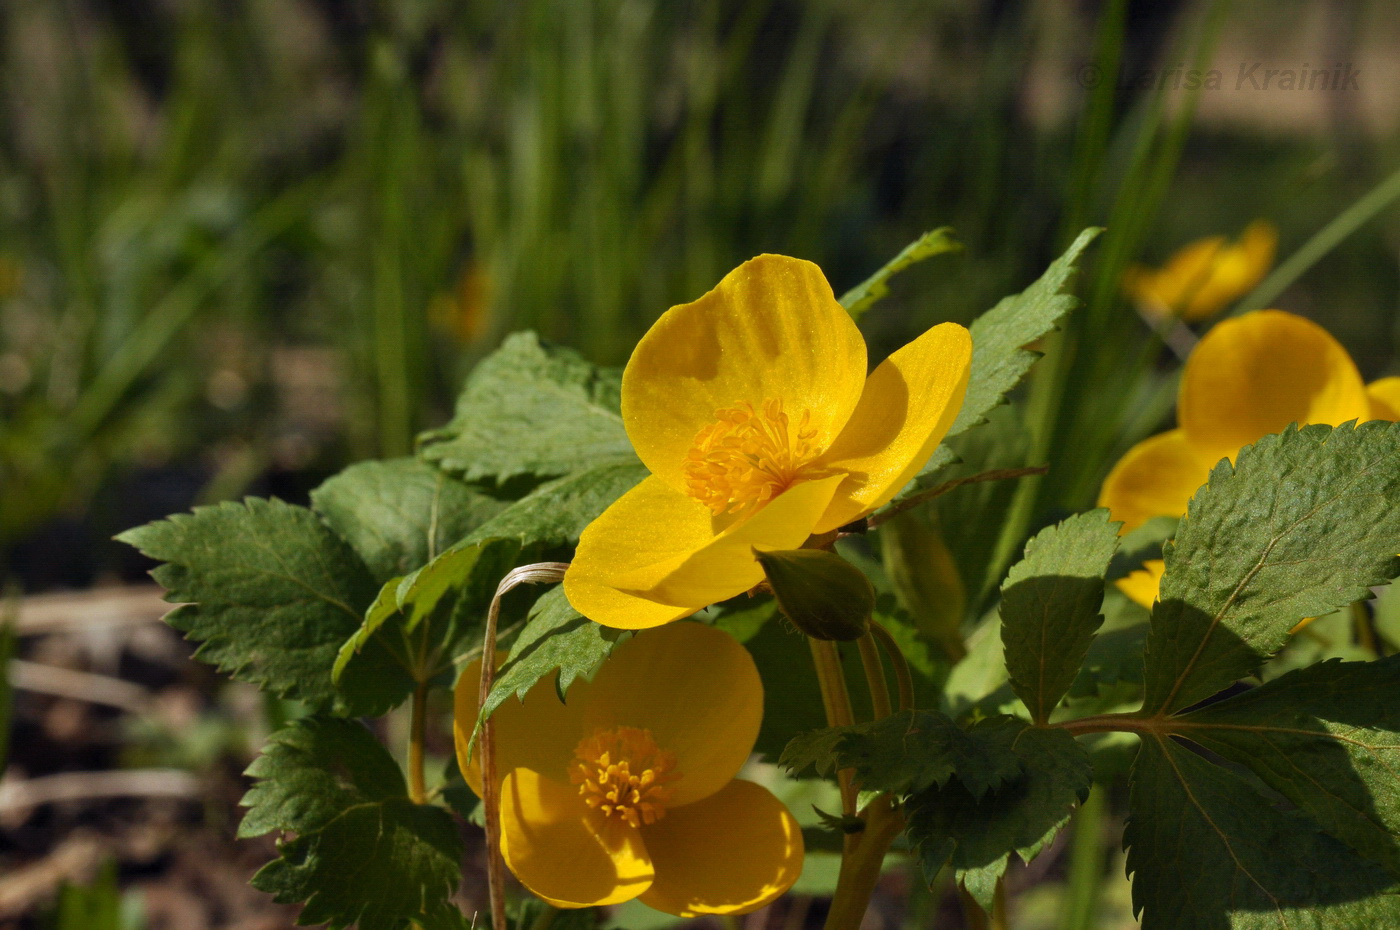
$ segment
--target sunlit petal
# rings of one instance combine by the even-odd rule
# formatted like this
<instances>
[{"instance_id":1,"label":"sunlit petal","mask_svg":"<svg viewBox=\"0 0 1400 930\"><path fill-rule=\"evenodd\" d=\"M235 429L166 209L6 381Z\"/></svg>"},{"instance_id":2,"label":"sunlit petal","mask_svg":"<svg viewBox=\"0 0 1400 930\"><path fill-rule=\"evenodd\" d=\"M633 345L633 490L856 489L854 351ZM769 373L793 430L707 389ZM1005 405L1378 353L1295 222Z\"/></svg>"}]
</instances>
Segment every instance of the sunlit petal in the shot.
<instances>
[{"instance_id":1,"label":"sunlit petal","mask_svg":"<svg viewBox=\"0 0 1400 930\"><path fill-rule=\"evenodd\" d=\"M1301 317L1278 311L1259 311L1217 324L1197 345L1184 368L1178 406L1178 422L1190 441L1208 457L1233 456L1242 447L1295 423L1320 423L1336 425L1349 420L1369 418L1371 404L1358 370L1345 349L1324 329Z\"/></svg>"},{"instance_id":2,"label":"sunlit petal","mask_svg":"<svg viewBox=\"0 0 1400 930\"><path fill-rule=\"evenodd\" d=\"M763 687L753 660L746 649L725 632L693 622L681 622L641 633L617 647L589 686L586 721L589 730L625 726L648 730L661 748L676 754L681 779L674 785L670 805L690 804L725 787L748 758L758 734L763 710Z\"/></svg>"},{"instance_id":3,"label":"sunlit petal","mask_svg":"<svg viewBox=\"0 0 1400 930\"><path fill-rule=\"evenodd\" d=\"M682 466L700 431L716 422L716 412L746 402L760 408L767 400L779 400L794 423L808 412L818 450L826 448L840 432L860 398L867 366L864 340L847 312L837 302L819 267L809 262L777 255L760 255L730 272L714 289L695 302L671 308L650 329L637 346L625 370L622 388L623 418L636 452L653 473L679 491L686 487Z\"/></svg>"},{"instance_id":4,"label":"sunlit petal","mask_svg":"<svg viewBox=\"0 0 1400 930\"><path fill-rule=\"evenodd\" d=\"M1389 377L1377 380L1367 386L1367 393L1371 403L1371 419L1400 421L1400 377Z\"/></svg>"},{"instance_id":5,"label":"sunlit petal","mask_svg":"<svg viewBox=\"0 0 1400 930\"><path fill-rule=\"evenodd\" d=\"M1213 461L1203 457L1180 430L1173 430L1150 438L1133 447L1115 466L1105 481L1099 497L1099 505L1109 509L1113 519L1124 522L1122 532L1126 533L1155 517L1183 515L1194 492L1207 480Z\"/></svg>"},{"instance_id":6,"label":"sunlit petal","mask_svg":"<svg viewBox=\"0 0 1400 930\"><path fill-rule=\"evenodd\" d=\"M887 503L924 466L958 415L969 379L972 350L971 334L961 325L947 323L934 327L887 358L868 378L862 398L846 427L819 463L833 470L850 473L815 530L820 533L837 528Z\"/></svg>"},{"instance_id":7,"label":"sunlit petal","mask_svg":"<svg viewBox=\"0 0 1400 930\"><path fill-rule=\"evenodd\" d=\"M694 917L709 914L741 914L754 911L781 896L796 880L802 869L804 853L801 829L782 803L763 787L737 779L700 802L671 810L664 819L641 828L655 868L655 880L641 900L655 909L683 917Z\"/></svg>"}]
</instances>

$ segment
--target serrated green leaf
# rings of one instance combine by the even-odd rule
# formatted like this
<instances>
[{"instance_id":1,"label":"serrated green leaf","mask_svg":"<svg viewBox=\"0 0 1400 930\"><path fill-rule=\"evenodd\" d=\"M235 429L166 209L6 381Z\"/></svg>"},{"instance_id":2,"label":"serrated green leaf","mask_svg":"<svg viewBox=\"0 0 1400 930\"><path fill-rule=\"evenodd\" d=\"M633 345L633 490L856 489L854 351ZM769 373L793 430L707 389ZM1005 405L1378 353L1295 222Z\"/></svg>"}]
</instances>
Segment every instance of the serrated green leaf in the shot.
<instances>
[{"instance_id":1,"label":"serrated green leaf","mask_svg":"<svg viewBox=\"0 0 1400 930\"><path fill-rule=\"evenodd\" d=\"M1331 834L1363 855L1400 875L1400 783L1395 776L1400 767L1400 655L1371 662L1330 661L1292 672L1252 690L1172 720L1172 730L1224 758L1247 767Z\"/></svg>"},{"instance_id":2,"label":"serrated green leaf","mask_svg":"<svg viewBox=\"0 0 1400 930\"><path fill-rule=\"evenodd\" d=\"M242 801L249 808L238 834L245 837L276 831L297 833L296 838L279 846L280 856L258 872L251 882L283 903L306 902L298 923L346 927L355 922L363 930L396 930L425 917L432 926L449 926L454 909L449 901L460 875L461 842L451 816L440 808L416 805L407 798L404 779L395 761L362 724L337 718L304 718L273 735L263 753L247 770L257 781Z\"/></svg>"},{"instance_id":3,"label":"serrated green leaf","mask_svg":"<svg viewBox=\"0 0 1400 930\"><path fill-rule=\"evenodd\" d=\"M519 539L523 545L538 544L549 548L575 545L582 531L612 503L650 474L633 456L615 461L603 462L543 484L479 527L462 541L469 543L491 537L511 537Z\"/></svg>"},{"instance_id":4,"label":"serrated green leaf","mask_svg":"<svg viewBox=\"0 0 1400 930\"><path fill-rule=\"evenodd\" d=\"M1062 256L1054 262L1038 280L1019 294L1007 297L977 319L970 328L974 348L969 382L962 408L948 434L950 439L982 421L1024 377L1039 355L1025 347L1049 334L1076 304L1076 299L1063 292L1074 272L1080 255L1101 230L1092 227L1083 231Z\"/></svg>"},{"instance_id":5,"label":"serrated green leaf","mask_svg":"<svg viewBox=\"0 0 1400 930\"><path fill-rule=\"evenodd\" d=\"M281 844L280 857L267 864L250 880L255 888L273 894L278 903L306 902L297 922L343 928L355 923L363 930L369 927L395 927L423 915L439 915L453 907L449 902L459 880L462 843L451 815L441 808L418 805L403 797L349 807L314 833Z\"/></svg>"},{"instance_id":6,"label":"serrated green leaf","mask_svg":"<svg viewBox=\"0 0 1400 930\"><path fill-rule=\"evenodd\" d=\"M326 717L303 718L273 734L244 774L258 780L240 802L248 809L237 831L240 838L259 836L274 831L308 833L320 828L348 807L407 795L405 782L398 765L366 727L355 721Z\"/></svg>"},{"instance_id":7,"label":"serrated green leaf","mask_svg":"<svg viewBox=\"0 0 1400 930\"><path fill-rule=\"evenodd\" d=\"M1024 558L1011 569L1003 585L1000 611L1004 654L1013 687L1036 723L1045 723L1076 678L1091 643L1103 619L1100 613L1104 591L1104 576L1118 544L1117 530L1121 524L1109 520L1108 511L1100 509L1077 515L1040 532L1026 544Z\"/></svg>"},{"instance_id":8,"label":"serrated green leaf","mask_svg":"<svg viewBox=\"0 0 1400 930\"><path fill-rule=\"evenodd\" d=\"M502 702L512 695L522 698L543 679L558 671L557 686L562 700L573 682L579 678L590 679L618 642L624 631L603 626L585 618L571 607L560 584L549 590L536 601L520 634L513 643L505 663L501 667L481 712L480 720L495 712Z\"/></svg>"},{"instance_id":9,"label":"serrated green leaf","mask_svg":"<svg viewBox=\"0 0 1400 930\"><path fill-rule=\"evenodd\" d=\"M340 645L359 628L364 611L375 598L375 584L359 555L311 511L272 499L249 498L244 502L205 507L125 532L116 538L165 563L151 573L168 590L167 600L184 603L166 617L168 623L201 644L195 656L242 680L281 696L298 698L315 711L331 710L349 716L373 713L402 688L404 674L392 657L376 647L368 648L360 661L366 673L339 690L332 684L331 668Z\"/></svg>"},{"instance_id":10,"label":"serrated green leaf","mask_svg":"<svg viewBox=\"0 0 1400 930\"><path fill-rule=\"evenodd\" d=\"M1277 809L1244 780L1168 738L1146 736L1133 768L1130 818L1125 832L1135 909L1141 912L1143 930L1346 930L1353 928L1400 926L1400 899L1384 870L1364 860L1301 815Z\"/></svg>"},{"instance_id":11,"label":"serrated green leaf","mask_svg":"<svg viewBox=\"0 0 1400 930\"><path fill-rule=\"evenodd\" d=\"M1086 799L1093 778L1089 759L1081 747L1063 730L1034 727L1013 718L994 718L998 736L1007 740L1020 764L1022 774L988 790L979 797L957 779L910 796L906 802L907 836L917 851L925 878L931 885L941 870L950 864L964 880L983 884L1001 873L1011 851L1028 861L1042 850L1068 818L1074 805Z\"/></svg>"},{"instance_id":12,"label":"serrated green leaf","mask_svg":"<svg viewBox=\"0 0 1400 930\"><path fill-rule=\"evenodd\" d=\"M520 545L512 539L488 539L474 544L455 546L406 578L389 580L367 612L362 626L342 646L335 659L332 677L341 684L366 673L359 658L371 644L402 659L409 676L384 712L411 694L416 680L428 680L451 668L453 659L481 637L481 628L500 580L514 567Z\"/></svg>"},{"instance_id":13,"label":"serrated green leaf","mask_svg":"<svg viewBox=\"0 0 1400 930\"><path fill-rule=\"evenodd\" d=\"M634 456L620 415L620 377L616 372L597 369L571 350L543 346L533 332L521 332L507 338L500 349L482 361L472 373L458 401L455 416L444 428L420 436L420 453L424 459L471 482L489 478L499 483L520 475L553 477Z\"/></svg>"},{"instance_id":14,"label":"serrated green leaf","mask_svg":"<svg viewBox=\"0 0 1400 930\"><path fill-rule=\"evenodd\" d=\"M906 710L874 722L818 730L796 736L788 745L778 763L795 776L810 765L826 776L842 769L853 769L863 790L906 795L947 783L954 775L978 798L992 787L1020 775L1020 765L1002 721L984 721L965 731L940 712Z\"/></svg>"},{"instance_id":15,"label":"serrated green leaf","mask_svg":"<svg viewBox=\"0 0 1400 930\"><path fill-rule=\"evenodd\" d=\"M1148 633L1148 624L1141 623L1101 633L1095 637L1068 693L1071 698L1093 697L1101 694L1104 689L1119 684L1141 684L1143 673L1143 654Z\"/></svg>"},{"instance_id":16,"label":"serrated green leaf","mask_svg":"<svg viewBox=\"0 0 1400 930\"><path fill-rule=\"evenodd\" d=\"M1400 425L1376 421L1353 427L1309 426L1270 436L1241 451L1233 468L1223 460L1192 501L1173 542L1163 548L1167 566L1146 647L1145 709L1170 713L1193 704L1252 673L1287 641L1290 629L1304 617L1319 616L1369 595L1370 587L1387 582L1396 574L1400 535Z\"/></svg>"},{"instance_id":17,"label":"serrated green leaf","mask_svg":"<svg viewBox=\"0 0 1400 930\"><path fill-rule=\"evenodd\" d=\"M311 493L312 506L338 534L356 550L379 583L408 574L420 568L507 506L414 457L355 464L328 480Z\"/></svg>"},{"instance_id":18,"label":"serrated green leaf","mask_svg":"<svg viewBox=\"0 0 1400 930\"><path fill-rule=\"evenodd\" d=\"M963 246L952 238L952 229L948 226L926 232L899 252L894 258L863 282L845 293L839 300L856 321L873 305L888 294L888 282L896 274L917 263L944 253L960 250Z\"/></svg>"}]
</instances>

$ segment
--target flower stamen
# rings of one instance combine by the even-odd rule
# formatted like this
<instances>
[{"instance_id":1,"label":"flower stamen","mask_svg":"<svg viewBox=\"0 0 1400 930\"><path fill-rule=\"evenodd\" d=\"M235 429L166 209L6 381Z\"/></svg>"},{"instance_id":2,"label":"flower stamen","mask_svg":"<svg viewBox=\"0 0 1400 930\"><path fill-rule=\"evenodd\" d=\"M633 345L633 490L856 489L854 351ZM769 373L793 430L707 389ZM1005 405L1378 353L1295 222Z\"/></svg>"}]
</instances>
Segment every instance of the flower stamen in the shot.
<instances>
[{"instance_id":1,"label":"flower stamen","mask_svg":"<svg viewBox=\"0 0 1400 930\"><path fill-rule=\"evenodd\" d=\"M596 732L580 741L575 750L576 761L570 766L570 778L589 807L600 811L607 817L617 817L634 827L653 823L662 818L671 795L670 785L683 776L675 770L676 756L657 747L650 730L623 726Z\"/></svg>"},{"instance_id":2,"label":"flower stamen","mask_svg":"<svg viewBox=\"0 0 1400 930\"><path fill-rule=\"evenodd\" d=\"M789 488L817 453L817 430L811 427L811 410L803 410L795 429L780 399L766 399L759 410L747 402L718 410L715 421L697 434L683 466L689 493L710 508L716 515L756 510Z\"/></svg>"}]
</instances>

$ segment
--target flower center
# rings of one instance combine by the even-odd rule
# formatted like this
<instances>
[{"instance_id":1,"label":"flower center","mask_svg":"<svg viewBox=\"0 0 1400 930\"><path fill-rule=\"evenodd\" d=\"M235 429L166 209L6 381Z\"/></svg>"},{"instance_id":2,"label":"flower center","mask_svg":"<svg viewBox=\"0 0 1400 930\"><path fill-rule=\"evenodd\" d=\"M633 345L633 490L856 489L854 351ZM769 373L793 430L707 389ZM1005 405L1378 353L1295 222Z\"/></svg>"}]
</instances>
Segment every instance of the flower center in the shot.
<instances>
[{"instance_id":1,"label":"flower center","mask_svg":"<svg viewBox=\"0 0 1400 930\"><path fill-rule=\"evenodd\" d=\"M689 493L709 507L716 515L757 509L787 489L817 452L815 444L817 433L810 425L811 411L804 410L794 430L780 399L766 399L759 410L747 402L717 410L716 422L698 432L683 465Z\"/></svg>"},{"instance_id":2,"label":"flower center","mask_svg":"<svg viewBox=\"0 0 1400 930\"><path fill-rule=\"evenodd\" d=\"M675 770L676 756L657 747L650 730L622 726L597 732L579 742L575 750L576 761L570 766L570 777L589 807L600 810L608 817L617 817L634 827L655 822L663 817L672 792L668 786L682 777Z\"/></svg>"}]
</instances>

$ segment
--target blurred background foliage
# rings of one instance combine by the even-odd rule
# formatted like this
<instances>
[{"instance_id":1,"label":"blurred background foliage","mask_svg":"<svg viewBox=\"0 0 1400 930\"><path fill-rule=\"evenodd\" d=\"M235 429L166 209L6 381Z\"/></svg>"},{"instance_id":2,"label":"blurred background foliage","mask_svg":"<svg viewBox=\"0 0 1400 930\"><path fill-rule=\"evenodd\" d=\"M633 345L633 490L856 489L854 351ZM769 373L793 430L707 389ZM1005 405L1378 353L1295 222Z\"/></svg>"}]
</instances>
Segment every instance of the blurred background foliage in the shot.
<instances>
[{"instance_id":1,"label":"blurred background foliage","mask_svg":"<svg viewBox=\"0 0 1400 930\"><path fill-rule=\"evenodd\" d=\"M52 0L5 4L0 19L0 545L9 572L32 589L132 572L107 536L140 520L251 490L294 498L351 460L409 452L416 432L444 421L464 373L508 332L530 327L605 364L622 364L639 334L667 306L697 297L739 261L767 250L816 260L841 293L928 227L952 225L966 249L909 271L866 325L877 355L941 319L965 321L1033 278L1083 224L1108 225L1079 288L1089 306L1056 340L1027 394L1025 458L1052 462L1052 472L1014 502L1026 526L1089 503L1114 457L1170 417L1175 366L1118 289L1130 261L1160 262L1191 238L1236 234L1258 216L1278 225L1285 258L1393 170L1400 97L1400 13L1381 0L1054 3L981 0L655 2L651 0L539 0L462 4L436 0ZM1343 240L1290 285L1276 303L1319 319L1343 340L1370 378L1389 370L1396 338L1397 224L1392 210ZM1355 90L1304 93L1237 87L1237 71L1253 61L1272 67L1344 62L1360 71ZM1219 68L1222 86L1192 93L1171 68Z\"/></svg>"}]
</instances>

